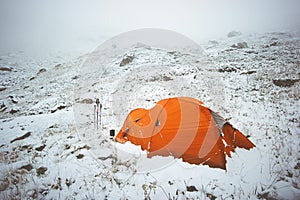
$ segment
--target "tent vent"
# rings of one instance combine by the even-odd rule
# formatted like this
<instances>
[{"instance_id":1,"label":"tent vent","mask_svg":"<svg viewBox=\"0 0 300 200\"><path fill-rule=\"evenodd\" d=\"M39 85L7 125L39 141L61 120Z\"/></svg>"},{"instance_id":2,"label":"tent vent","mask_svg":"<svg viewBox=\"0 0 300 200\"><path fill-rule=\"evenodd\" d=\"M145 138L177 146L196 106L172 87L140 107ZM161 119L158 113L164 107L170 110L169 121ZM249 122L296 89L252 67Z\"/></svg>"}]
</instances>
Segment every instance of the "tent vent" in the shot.
<instances>
[{"instance_id":1,"label":"tent vent","mask_svg":"<svg viewBox=\"0 0 300 200\"><path fill-rule=\"evenodd\" d=\"M158 118L155 125L156 126L160 126L160 122Z\"/></svg>"}]
</instances>

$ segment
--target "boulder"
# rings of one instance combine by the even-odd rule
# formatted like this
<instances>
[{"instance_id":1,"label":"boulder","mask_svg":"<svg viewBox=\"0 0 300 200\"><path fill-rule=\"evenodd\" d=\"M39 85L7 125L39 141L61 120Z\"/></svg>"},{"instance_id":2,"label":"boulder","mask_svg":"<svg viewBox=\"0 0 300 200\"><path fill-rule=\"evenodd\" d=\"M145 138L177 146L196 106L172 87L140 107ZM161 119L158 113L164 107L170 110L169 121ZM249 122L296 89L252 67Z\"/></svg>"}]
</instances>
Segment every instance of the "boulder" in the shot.
<instances>
[{"instance_id":1,"label":"boulder","mask_svg":"<svg viewBox=\"0 0 300 200\"><path fill-rule=\"evenodd\" d=\"M12 70L12 68L0 66L0 71L6 71L11 72Z\"/></svg>"},{"instance_id":2,"label":"boulder","mask_svg":"<svg viewBox=\"0 0 300 200\"><path fill-rule=\"evenodd\" d=\"M231 47L235 48L240 49L248 48L248 44L245 42L239 42L237 43L232 45Z\"/></svg>"},{"instance_id":3,"label":"boulder","mask_svg":"<svg viewBox=\"0 0 300 200\"><path fill-rule=\"evenodd\" d=\"M121 67L126 65L132 62L134 58L134 56L125 56L122 60L119 66Z\"/></svg>"},{"instance_id":4,"label":"boulder","mask_svg":"<svg viewBox=\"0 0 300 200\"><path fill-rule=\"evenodd\" d=\"M232 37L236 37L242 35L242 33L238 31L232 31L228 33L227 36L227 37L231 38Z\"/></svg>"}]
</instances>

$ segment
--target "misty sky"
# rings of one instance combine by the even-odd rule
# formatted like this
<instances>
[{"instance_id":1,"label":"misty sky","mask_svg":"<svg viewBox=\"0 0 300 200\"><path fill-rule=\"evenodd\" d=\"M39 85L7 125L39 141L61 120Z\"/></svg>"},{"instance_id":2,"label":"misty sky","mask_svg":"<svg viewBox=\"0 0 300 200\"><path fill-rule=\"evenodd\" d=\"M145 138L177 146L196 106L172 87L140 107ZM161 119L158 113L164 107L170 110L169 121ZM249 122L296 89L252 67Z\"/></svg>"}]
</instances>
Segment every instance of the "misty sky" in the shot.
<instances>
[{"instance_id":1,"label":"misty sky","mask_svg":"<svg viewBox=\"0 0 300 200\"><path fill-rule=\"evenodd\" d=\"M98 0L59 1L55 0L44 1L22 0L0 0L0 48L1 52L11 51L16 49L22 51L38 52L42 50L47 52L56 51L70 51L87 52L92 50L102 42L107 39L120 33L140 28L162 28L172 30L185 35L196 41L207 38L222 37L232 30L238 30L244 33L296 30L300 28L300 0L294 0L185 0Z\"/></svg>"}]
</instances>

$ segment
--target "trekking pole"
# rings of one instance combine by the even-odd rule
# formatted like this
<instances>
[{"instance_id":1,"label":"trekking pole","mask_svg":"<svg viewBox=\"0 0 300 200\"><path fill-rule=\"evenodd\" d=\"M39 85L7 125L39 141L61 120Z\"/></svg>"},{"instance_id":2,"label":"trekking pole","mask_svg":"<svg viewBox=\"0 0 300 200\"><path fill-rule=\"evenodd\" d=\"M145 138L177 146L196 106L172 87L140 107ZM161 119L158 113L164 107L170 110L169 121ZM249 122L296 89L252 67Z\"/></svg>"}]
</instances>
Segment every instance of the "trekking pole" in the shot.
<instances>
[{"instance_id":1,"label":"trekking pole","mask_svg":"<svg viewBox=\"0 0 300 200\"><path fill-rule=\"evenodd\" d=\"M96 127L96 105L94 105L94 130Z\"/></svg>"},{"instance_id":2,"label":"trekking pole","mask_svg":"<svg viewBox=\"0 0 300 200\"><path fill-rule=\"evenodd\" d=\"M98 109L97 111L97 131L98 129Z\"/></svg>"},{"instance_id":3,"label":"trekking pole","mask_svg":"<svg viewBox=\"0 0 300 200\"><path fill-rule=\"evenodd\" d=\"M97 108L96 107L97 121L97 129L98 131L98 127L99 113L99 106L100 102L98 98L96 98L96 102Z\"/></svg>"},{"instance_id":4,"label":"trekking pole","mask_svg":"<svg viewBox=\"0 0 300 200\"><path fill-rule=\"evenodd\" d=\"M99 114L100 118L100 127L101 125L101 120L102 108L102 104L100 104L100 110Z\"/></svg>"}]
</instances>

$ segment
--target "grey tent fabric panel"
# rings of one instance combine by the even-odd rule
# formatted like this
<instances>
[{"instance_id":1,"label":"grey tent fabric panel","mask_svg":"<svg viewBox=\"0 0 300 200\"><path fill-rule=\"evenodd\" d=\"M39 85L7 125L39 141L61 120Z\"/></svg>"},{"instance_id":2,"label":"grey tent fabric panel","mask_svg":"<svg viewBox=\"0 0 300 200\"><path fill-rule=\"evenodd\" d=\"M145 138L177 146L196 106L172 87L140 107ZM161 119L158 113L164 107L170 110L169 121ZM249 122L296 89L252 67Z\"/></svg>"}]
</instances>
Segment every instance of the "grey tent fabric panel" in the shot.
<instances>
[{"instance_id":1,"label":"grey tent fabric panel","mask_svg":"<svg viewBox=\"0 0 300 200\"><path fill-rule=\"evenodd\" d=\"M220 132L221 133L222 133L222 129L224 125L226 122L226 120L222 117L216 113L210 110L211 114L215 121L217 125Z\"/></svg>"}]
</instances>

